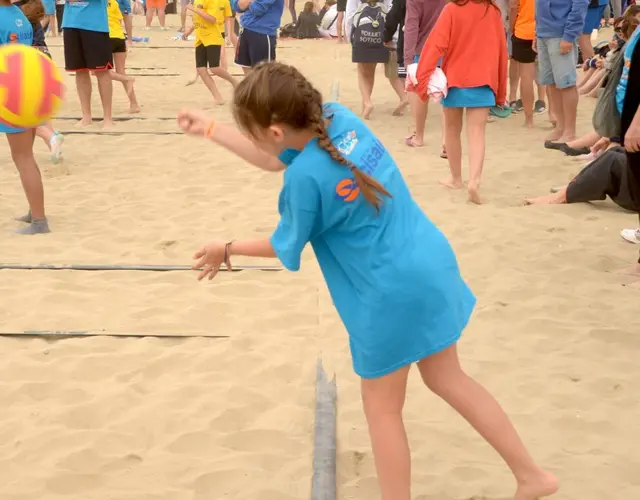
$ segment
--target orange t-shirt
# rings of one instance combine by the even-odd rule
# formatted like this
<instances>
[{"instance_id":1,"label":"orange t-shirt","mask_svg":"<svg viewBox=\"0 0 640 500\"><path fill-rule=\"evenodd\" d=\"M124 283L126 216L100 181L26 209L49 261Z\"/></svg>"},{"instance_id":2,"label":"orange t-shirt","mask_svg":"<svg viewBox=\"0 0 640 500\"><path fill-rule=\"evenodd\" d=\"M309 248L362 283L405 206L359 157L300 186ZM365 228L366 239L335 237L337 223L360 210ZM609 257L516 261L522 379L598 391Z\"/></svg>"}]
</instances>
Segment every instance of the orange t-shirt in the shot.
<instances>
[{"instance_id":1,"label":"orange t-shirt","mask_svg":"<svg viewBox=\"0 0 640 500\"><path fill-rule=\"evenodd\" d=\"M470 88L488 85L495 92L497 104L504 104L506 99L508 57L504 27L501 12L496 5L470 1L462 6L452 3L446 5L426 42L419 59L417 71L418 84L415 90L422 100L426 100L429 79L436 67L440 58L443 58L442 68L447 78L448 87Z\"/></svg>"},{"instance_id":2,"label":"orange t-shirt","mask_svg":"<svg viewBox=\"0 0 640 500\"><path fill-rule=\"evenodd\" d=\"M514 35L518 38L524 40L533 40L535 37L535 0L520 0L514 31Z\"/></svg>"}]
</instances>

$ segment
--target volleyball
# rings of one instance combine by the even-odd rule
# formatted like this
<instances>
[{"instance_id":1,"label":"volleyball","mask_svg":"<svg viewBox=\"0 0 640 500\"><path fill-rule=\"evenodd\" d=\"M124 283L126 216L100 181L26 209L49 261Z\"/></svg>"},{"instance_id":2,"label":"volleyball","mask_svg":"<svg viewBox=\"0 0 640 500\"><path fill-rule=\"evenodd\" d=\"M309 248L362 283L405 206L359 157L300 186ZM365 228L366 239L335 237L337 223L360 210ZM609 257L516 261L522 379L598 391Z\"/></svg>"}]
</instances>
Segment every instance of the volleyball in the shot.
<instances>
[{"instance_id":1,"label":"volleyball","mask_svg":"<svg viewBox=\"0 0 640 500\"><path fill-rule=\"evenodd\" d=\"M0 46L0 122L7 126L17 128L32 128L42 124L55 115L62 103L64 91L61 72L53 61L39 50L30 46L15 43Z\"/></svg>"}]
</instances>

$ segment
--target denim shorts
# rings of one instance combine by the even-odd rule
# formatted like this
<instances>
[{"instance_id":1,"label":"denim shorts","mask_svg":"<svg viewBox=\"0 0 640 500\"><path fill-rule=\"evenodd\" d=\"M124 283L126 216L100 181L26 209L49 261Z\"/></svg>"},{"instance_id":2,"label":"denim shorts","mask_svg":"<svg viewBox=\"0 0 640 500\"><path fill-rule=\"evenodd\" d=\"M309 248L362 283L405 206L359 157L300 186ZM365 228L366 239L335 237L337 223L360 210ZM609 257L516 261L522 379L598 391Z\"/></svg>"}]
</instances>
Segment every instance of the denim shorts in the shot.
<instances>
[{"instance_id":1,"label":"denim shorts","mask_svg":"<svg viewBox=\"0 0 640 500\"><path fill-rule=\"evenodd\" d=\"M131 0L117 0L120 10L123 16L131 14Z\"/></svg>"},{"instance_id":2,"label":"denim shorts","mask_svg":"<svg viewBox=\"0 0 640 500\"><path fill-rule=\"evenodd\" d=\"M560 44L563 38L538 38L537 41L539 84L544 85L554 85L560 89L570 88L576 85L577 77L577 72L576 68L578 59L578 54L577 45L573 44L575 49L566 54L561 54L560 49Z\"/></svg>"}]
</instances>

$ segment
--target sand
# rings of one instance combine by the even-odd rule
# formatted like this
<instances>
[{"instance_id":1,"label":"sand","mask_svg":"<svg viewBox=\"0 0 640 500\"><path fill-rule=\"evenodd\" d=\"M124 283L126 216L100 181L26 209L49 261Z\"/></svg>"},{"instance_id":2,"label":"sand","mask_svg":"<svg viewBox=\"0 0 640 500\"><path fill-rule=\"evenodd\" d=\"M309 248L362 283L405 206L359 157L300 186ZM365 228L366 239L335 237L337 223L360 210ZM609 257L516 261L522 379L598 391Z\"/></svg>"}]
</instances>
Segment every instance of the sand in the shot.
<instances>
[{"instance_id":1,"label":"sand","mask_svg":"<svg viewBox=\"0 0 640 500\"><path fill-rule=\"evenodd\" d=\"M339 499L379 499L364 417L360 408L359 381L352 371L346 334L336 315L311 251L306 251L301 272L221 274L214 283L198 283L192 273L0 271L0 329L4 332L63 329L146 334L227 335L229 339L83 338L54 341L0 336L0 500L202 500L207 499L302 500L310 497L315 361L320 354L339 380ZM483 189L488 203L480 207L467 204L464 193L447 191L436 182L447 173L446 161L440 159L439 106L430 109L426 147L412 150L401 143L411 120L389 116L396 100L380 71L375 94L376 109L370 124L397 160L418 202L452 241L465 277L479 298L477 311L458 348L467 370L490 389L510 413L536 458L560 476L563 487L557 499L591 500L640 498L638 439L640 322L637 312L640 288L621 286L621 277L609 272L633 263L639 249L620 240L619 229L635 226L637 219L606 202L592 205L523 207L523 197L544 194L576 173L583 164L541 147L549 125L539 116L534 130L523 130L519 116L489 124ZM178 135L125 136L68 135L63 166L51 166L41 141L34 148L44 173L52 235L31 238L11 234L26 204L4 140L0 142L0 157L4 159L0 184L0 262L190 264L192 253L209 240L269 235L276 222L280 176L257 171L216 146ZM419 500L504 499L515 485L500 458L450 409L422 386L413 372L405 414L414 458L414 498ZM179 77L140 76L136 84L145 119L118 124L118 130L177 131L174 115L181 106L205 107L220 121L231 122L229 108L214 108L202 83L184 88L193 71L192 50L135 48L128 65L148 73L179 73ZM340 77L342 103L358 110L359 98L349 47L325 41L283 41L277 56L297 66L328 96L334 76ZM68 98L61 116L79 116L79 107L72 77L67 76ZM588 132L594 102L582 99L578 130ZM115 86L115 114L127 116L125 92ZM151 32L152 45L185 45L166 40L174 33ZM59 119L56 126L71 131L72 122ZM58 45L51 50L59 64L64 60ZM222 94L229 99L232 89L222 82ZM94 114L101 114L95 89ZM237 258L237 263L271 263Z\"/></svg>"}]
</instances>

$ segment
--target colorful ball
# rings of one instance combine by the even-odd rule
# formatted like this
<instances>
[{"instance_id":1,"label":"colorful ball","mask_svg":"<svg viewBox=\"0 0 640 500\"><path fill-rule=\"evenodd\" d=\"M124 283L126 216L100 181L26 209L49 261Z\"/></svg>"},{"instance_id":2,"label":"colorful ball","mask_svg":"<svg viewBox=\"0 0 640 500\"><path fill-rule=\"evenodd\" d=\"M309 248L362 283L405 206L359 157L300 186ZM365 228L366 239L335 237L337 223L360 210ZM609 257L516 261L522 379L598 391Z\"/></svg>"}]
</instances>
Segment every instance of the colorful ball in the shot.
<instances>
[{"instance_id":1,"label":"colorful ball","mask_svg":"<svg viewBox=\"0 0 640 500\"><path fill-rule=\"evenodd\" d=\"M0 122L8 127L21 128L33 128L47 121L59 110L63 100L64 89L61 72L53 61L46 55L36 48L20 44L9 44L0 46Z\"/></svg>"}]
</instances>

